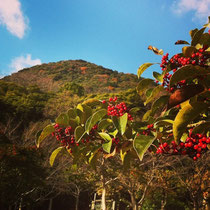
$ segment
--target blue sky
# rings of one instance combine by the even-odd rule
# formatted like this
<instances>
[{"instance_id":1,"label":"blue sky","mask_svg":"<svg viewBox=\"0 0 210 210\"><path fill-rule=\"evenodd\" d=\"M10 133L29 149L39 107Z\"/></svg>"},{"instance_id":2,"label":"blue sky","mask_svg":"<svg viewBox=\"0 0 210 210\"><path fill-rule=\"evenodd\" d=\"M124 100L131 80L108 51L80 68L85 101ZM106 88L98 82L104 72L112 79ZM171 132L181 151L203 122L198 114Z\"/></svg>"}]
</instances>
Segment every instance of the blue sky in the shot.
<instances>
[{"instance_id":1,"label":"blue sky","mask_svg":"<svg viewBox=\"0 0 210 210\"><path fill-rule=\"evenodd\" d=\"M146 48L151 45L163 50L171 55L180 51L181 46L175 46L174 42L180 39L189 40L189 31L195 28L199 28L207 22L207 16L210 15L210 0L178 0L176 1L160 0L60 0L0 0L0 43L1 47L0 56L0 76L8 75L23 68L39 64L67 60L82 59L121 72L136 74L138 67L145 62L160 62L161 57L154 54ZM151 70L143 74L144 77L151 77ZM159 71L158 64L154 68Z\"/></svg>"}]
</instances>

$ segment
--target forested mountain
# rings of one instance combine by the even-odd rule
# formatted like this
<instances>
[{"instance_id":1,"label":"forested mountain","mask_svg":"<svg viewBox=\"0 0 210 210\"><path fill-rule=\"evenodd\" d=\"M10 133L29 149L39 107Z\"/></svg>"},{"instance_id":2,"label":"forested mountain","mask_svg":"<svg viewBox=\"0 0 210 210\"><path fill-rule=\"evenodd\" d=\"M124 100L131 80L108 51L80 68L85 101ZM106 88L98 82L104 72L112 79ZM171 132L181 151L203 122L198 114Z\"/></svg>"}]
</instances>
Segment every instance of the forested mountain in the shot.
<instances>
[{"instance_id":1,"label":"forested mountain","mask_svg":"<svg viewBox=\"0 0 210 210\"><path fill-rule=\"evenodd\" d=\"M85 94L92 93L116 92L120 91L135 87L137 83L137 76L132 74L126 74L111 70L98 65L81 60L69 60L67 61L60 61L60 62L44 64L35 66L30 68L26 68L20 71L9 76L4 77L3 80L17 83L17 84L26 86L33 85L37 85L41 90L46 91L58 91L61 87L63 85L68 82L74 82L84 87Z\"/></svg>"}]
</instances>

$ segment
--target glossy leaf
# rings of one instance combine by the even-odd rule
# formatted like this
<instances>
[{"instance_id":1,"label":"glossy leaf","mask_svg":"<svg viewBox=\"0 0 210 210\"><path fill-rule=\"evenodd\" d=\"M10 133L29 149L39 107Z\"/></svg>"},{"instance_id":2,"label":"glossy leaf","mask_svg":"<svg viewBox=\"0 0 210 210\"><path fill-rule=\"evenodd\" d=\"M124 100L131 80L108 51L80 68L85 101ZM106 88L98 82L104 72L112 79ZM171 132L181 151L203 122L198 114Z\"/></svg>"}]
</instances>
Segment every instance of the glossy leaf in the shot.
<instances>
[{"instance_id":1,"label":"glossy leaf","mask_svg":"<svg viewBox=\"0 0 210 210\"><path fill-rule=\"evenodd\" d=\"M204 122L194 128L192 132L194 134L201 133L205 133L209 131L210 131L210 121L206 121L208 122Z\"/></svg>"},{"instance_id":2,"label":"glossy leaf","mask_svg":"<svg viewBox=\"0 0 210 210\"><path fill-rule=\"evenodd\" d=\"M185 57L191 57L191 55L197 51L195 47L191 46L186 46L182 48L182 52Z\"/></svg>"},{"instance_id":3,"label":"glossy leaf","mask_svg":"<svg viewBox=\"0 0 210 210\"><path fill-rule=\"evenodd\" d=\"M198 30L197 28L192 30L189 32L189 33L191 37L192 40L195 34Z\"/></svg>"},{"instance_id":4,"label":"glossy leaf","mask_svg":"<svg viewBox=\"0 0 210 210\"><path fill-rule=\"evenodd\" d=\"M85 129L83 127L79 126L77 126L74 132L75 139L78 143L84 135L85 133Z\"/></svg>"},{"instance_id":5,"label":"glossy leaf","mask_svg":"<svg viewBox=\"0 0 210 210\"><path fill-rule=\"evenodd\" d=\"M171 94L169 99L168 102L167 106L167 110L170 109L175 106L180 104L181 103L202 92L203 90L204 92L204 87L202 85L198 84L194 84L190 85L187 85L182 87L178 89L172 94Z\"/></svg>"},{"instance_id":6,"label":"glossy leaf","mask_svg":"<svg viewBox=\"0 0 210 210\"><path fill-rule=\"evenodd\" d=\"M194 46L199 43L199 41L202 35L205 30L205 27L195 32L193 37L192 38L191 45Z\"/></svg>"},{"instance_id":7,"label":"glossy leaf","mask_svg":"<svg viewBox=\"0 0 210 210\"><path fill-rule=\"evenodd\" d=\"M157 48L153 46L149 45L148 48L148 50L152 50L155 54L159 55L163 55L163 51L161 48L160 50Z\"/></svg>"},{"instance_id":8,"label":"glossy leaf","mask_svg":"<svg viewBox=\"0 0 210 210\"><path fill-rule=\"evenodd\" d=\"M156 128L169 125L173 125L173 122L175 121L168 119L163 119L165 120L161 120L154 123L154 128Z\"/></svg>"},{"instance_id":9,"label":"glossy leaf","mask_svg":"<svg viewBox=\"0 0 210 210\"><path fill-rule=\"evenodd\" d=\"M113 123L111 119L104 119L100 121L98 125L98 129L99 131L107 129L109 126L113 125Z\"/></svg>"},{"instance_id":10,"label":"glossy leaf","mask_svg":"<svg viewBox=\"0 0 210 210\"><path fill-rule=\"evenodd\" d=\"M100 150L101 146L97 146L93 152L92 151L88 161L92 168L95 169L96 169L96 167L100 153L99 152L99 148Z\"/></svg>"},{"instance_id":11,"label":"glossy leaf","mask_svg":"<svg viewBox=\"0 0 210 210\"><path fill-rule=\"evenodd\" d=\"M64 147L59 147L53 151L50 157L50 161L49 161L51 166L53 166L56 156L57 158L58 153L60 153L63 149L64 151Z\"/></svg>"},{"instance_id":12,"label":"glossy leaf","mask_svg":"<svg viewBox=\"0 0 210 210\"><path fill-rule=\"evenodd\" d=\"M140 78L140 77L145 70L154 64L155 63L145 63L141 65L138 70L137 73L138 78Z\"/></svg>"},{"instance_id":13,"label":"glossy leaf","mask_svg":"<svg viewBox=\"0 0 210 210\"><path fill-rule=\"evenodd\" d=\"M156 111L161 109L162 110L165 108L169 99L169 96L168 95L164 95L162 96L155 101L154 102L152 105L151 110L152 110L151 114L154 115Z\"/></svg>"},{"instance_id":14,"label":"glossy leaf","mask_svg":"<svg viewBox=\"0 0 210 210\"><path fill-rule=\"evenodd\" d=\"M116 155L116 147L115 147L112 153L108 154L104 154L104 158L107 159Z\"/></svg>"},{"instance_id":15,"label":"glossy leaf","mask_svg":"<svg viewBox=\"0 0 210 210\"><path fill-rule=\"evenodd\" d=\"M76 110L72 108L70 109L69 109L67 113L68 113L69 119L75 119L77 115Z\"/></svg>"},{"instance_id":16,"label":"glossy leaf","mask_svg":"<svg viewBox=\"0 0 210 210\"><path fill-rule=\"evenodd\" d=\"M128 115L126 112L124 115L118 118L114 116L112 119L113 119L113 122L116 128L121 134L122 135L125 133L127 124L128 116Z\"/></svg>"},{"instance_id":17,"label":"glossy leaf","mask_svg":"<svg viewBox=\"0 0 210 210\"><path fill-rule=\"evenodd\" d=\"M102 147L105 152L110 153L112 145L112 140L107 142L106 142L102 144Z\"/></svg>"},{"instance_id":18,"label":"glossy leaf","mask_svg":"<svg viewBox=\"0 0 210 210\"><path fill-rule=\"evenodd\" d=\"M145 114L143 115L142 120L143 121L147 121L151 115L152 114L152 110L147 110Z\"/></svg>"},{"instance_id":19,"label":"glossy leaf","mask_svg":"<svg viewBox=\"0 0 210 210\"><path fill-rule=\"evenodd\" d=\"M89 99L85 101L82 103L88 106L93 107L100 105L101 105L101 101L97 99Z\"/></svg>"},{"instance_id":20,"label":"glossy leaf","mask_svg":"<svg viewBox=\"0 0 210 210\"><path fill-rule=\"evenodd\" d=\"M172 76L170 80L170 87L171 87L178 82L182 80L187 80L185 79L197 77L201 75L205 75L210 74L210 68L206 69L199 66L187 65L183 67L182 67L175 72Z\"/></svg>"},{"instance_id":21,"label":"glossy leaf","mask_svg":"<svg viewBox=\"0 0 210 210\"><path fill-rule=\"evenodd\" d=\"M161 74L157 72L154 71L153 73L153 77L158 81L161 83L163 82L163 74Z\"/></svg>"},{"instance_id":22,"label":"glossy leaf","mask_svg":"<svg viewBox=\"0 0 210 210\"><path fill-rule=\"evenodd\" d=\"M156 87L155 87L152 92L149 98L148 97L145 103L144 102L145 105L149 103L153 100L158 96L160 92L164 91L164 87L160 85Z\"/></svg>"},{"instance_id":23,"label":"glossy leaf","mask_svg":"<svg viewBox=\"0 0 210 210\"><path fill-rule=\"evenodd\" d=\"M176 43L175 41L175 45L184 44L190 44L186 41L182 40L178 40Z\"/></svg>"},{"instance_id":24,"label":"glossy leaf","mask_svg":"<svg viewBox=\"0 0 210 210\"><path fill-rule=\"evenodd\" d=\"M107 110L105 109L101 109L99 110L92 115L87 121L85 125L85 129L87 132L88 134L89 132L97 122L101 120L107 113Z\"/></svg>"},{"instance_id":25,"label":"glossy leaf","mask_svg":"<svg viewBox=\"0 0 210 210\"><path fill-rule=\"evenodd\" d=\"M210 16L208 16L208 22L207 23L202 26L204 27L210 27Z\"/></svg>"},{"instance_id":26,"label":"glossy leaf","mask_svg":"<svg viewBox=\"0 0 210 210\"><path fill-rule=\"evenodd\" d=\"M55 122L59 124L60 125L62 125L66 127L69 125L69 118L67 114L65 113L60 114L56 119Z\"/></svg>"},{"instance_id":27,"label":"glossy leaf","mask_svg":"<svg viewBox=\"0 0 210 210\"><path fill-rule=\"evenodd\" d=\"M104 132L99 132L98 134L106 141L112 141L112 139L109 134L108 134Z\"/></svg>"},{"instance_id":28,"label":"glossy leaf","mask_svg":"<svg viewBox=\"0 0 210 210\"><path fill-rule=\"evenodd\" d=\"M146 95L145 93L146 97L150 97L154 88L149 88L151 89L146 90Z\"/></svg>"},{"instance_id":29,"label":"glossy leaf","mask_svg":"<svg viewBox=\"0 0 210 210\"><path fill-rule=\"evenodd\" d=\"M76 118L80 118L78 116L74 119L70 119L69 121L69 125L74 129L78 126L79 122L77 121L80 120Z\"/></svg>"},{"instance_id":30,"label":"glossy leaf","mask_svg":"<svg viewBox=\"0 0 210 210\"><path fill-rule=\"evenodd\" d=\"M36 145L37 143L37 147L39 147L41 142L48 136L54 132L55 130L53 125L47 125L42 131L38 138Z\"/></svg>"},{"instance_id":31,"label":"glossy leaf","mask_svg":"<svg viewBox=\"0 0 210 210\"><path fill-rule=\"evenodd\" d=\"M184 106L178 113L174 121L173 128L174 139L177 143L180 139L180 138L184 132L188 124L192 121L204 111L207 109L208 105L208 104L201 102L196 102L192 103L189 103Z\"/></svg>"},{"instance_id":32,"label":"glossy leaf","mask_svg":"<svg viewBox=\"0 0 210 210\"><path fill-rule=\"evenodd\" d=\"M139 135L135 137L133 144L135 150L140 160L142 161L143 157L145 153L151 145L156 138L157 137L151 136Z\"/></svg>"},{"instance_id":33,"label":"glossy leaf","mask_svg":"<svg viewBox=\"0 0 210 210\"><path fill-rule=\"evenodd\" d=\"M141 80L137 86L137 88L136 88L139 95L142 96L144 93L145 95L145 92L148 88L152 86L153 83L154 85L154 81L151 79L145 79Z\"/></svg>"},{"instance_id":34,"label":"glossy leaf","mask_svg":"<svg viewBox=\"0 0 210 210\"><path fill-rule=\"evenodd\" d=\"M88 118L92 115L92 109L88 106L84 104L78 104L77 107L77 112L80 117L80 120L82 124L84 124Z\"/></svg>"},{"instance_id":35,"label":"glossy leaf","mask_svg":"<svg viewBox=\"0 0 210 210\"><path fill-rule=\"evenodd\" d=\"M199 44L206 45L210 46L210 34L209 33L206 33L202 34L202 35L199 42L201 43Z\"/></svg>"}]
</instances>

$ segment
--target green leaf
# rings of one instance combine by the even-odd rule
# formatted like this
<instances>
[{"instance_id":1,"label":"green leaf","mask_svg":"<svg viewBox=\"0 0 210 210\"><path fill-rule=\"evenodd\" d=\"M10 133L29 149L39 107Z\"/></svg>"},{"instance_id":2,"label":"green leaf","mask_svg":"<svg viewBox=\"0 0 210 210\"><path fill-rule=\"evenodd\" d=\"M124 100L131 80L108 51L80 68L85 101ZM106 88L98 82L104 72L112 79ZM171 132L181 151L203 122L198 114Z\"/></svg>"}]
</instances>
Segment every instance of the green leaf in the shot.
<instances>
[{"instance_id":1,"label":"green leaf","mask_svg":"<svg viewBox=\"0 0 210 210\"><path fill-rule=\"evenodd\" d=\"M92 114L92 109L88 106L84 104L78 104L77 107L77 112L80 118L80 121L83 125L87 120Z\"/></svg>"},{"instance_id":2,"label":"green leaf","mask_svg":"<svg viewBox=\"0 0 210 210\"><path fill-rule=\"evenodd\" d=\"M174 140L178 143L188 124L192 121L204 111L207 109L208 105L208 104L201 102L196 102L192 103L189 103L182 107L180 111L178 113L174 121L173 128Z\"/></svg>"},{"instance_id":3,"label":"green leaf","mask_svg":"<svg viewBox=\"0 0 210 210\"><path fill-rule=\"evenodd\" d=\"M155 79L161 83L163 82L163 74L161 74L157 72L153 72L153 76Z\"/></svg>"},{"instance_id":4,"label":"green leaf","mask_svg":"<svg viewBox=\"0 0 210 210\"><path fill-rule=\"evenodd\" d=\"M164 126L173 125L174 121L169 119L163 119L165 120L161 120L154 123L154 128L156 128Z\"/></svg>"},{"instance_id":5,"label":"green leaf","mask_svg":"<svg viewBox=\"0 0 210 210\"><path fill-rule=\"evenodd\" d=\"M116 116L112 117L114 125L116 128L121 134L122 135L125 133L127 124L128 116L128 115L126 112L124 115L119 118L115 117Z\"/></svg>"},{"instance_id":6,"label":"green leaf","mask_svg":"<svg viewBox=\"0 0 210 210\"><path fill-rule=\"evenodd\" d=\"M132 126L128 126L124 134L124 135L127 139L131 139L133 136L133 131L131 127Z\"/></svg>"},{"instance_id":7,"label":"green leaf","mask_svg":"<svg viewBox=\"0 0 210 210\"><path fill-rule=\"evenodd\" d=\"M84 135L86 133L84 128L80 126L77 126L74 132L75 139L78 143Z\"/></svg>"},{"instance_id":8,"label":"green leaf","mask_svg":"<svg viewBox=\"0 0 210 210\"><path fill-rule=\"evenodd\" d=\"M205 30L205 27L195 32L193 37L192 38L191 44L192 46L196 46L196 44L198 44L200 39L202 35Z\"/></svg>"},{"instance_id":9,"label":"green leaf","mask_svg":"<svg viewBox=\"0 0 210 210\"><path fill-rule=\"evenodd\" d=\"M71 119L69 121L69 125L74 129L77 127L79 123L78 124L78 120L74 119L75 120ZM78 117L78 116L77 115L77 117Z\"/></svg>"},{"instance_id":10,"label":"green leaf","mask_svg":"<svg viewBox=\"0 0 210 210\"><path fill-rule=\"evenodd\" d=\"M151 89L146 90L146 97L150 97L152 92L154 88L149 88Z\"/></svg>"},{"instance_id":11,"label":"green leaf","mask_svg":"<svg viewBox=\"0 0 210 210\"><path fill-rule=\"evenodd\" d=\"M197 51L195 47L191 46L186 46L182 48L182 52L185 57L191 57L191 55Z\"/></svg>"},{"instance_id":12,"label":"green leaf","mask_svg":"<svg viewBox=\"0 0 210 210\"><path fill-rule=\"evenodd\" d=\"M152 92L149 98L148 97L145 103L144 102L145 105L149 103L157 97L161 91L164 91L164 87L160 85L156 87L155 87Z\"/></svg>"},{"instance_id":13,"label":"green leaf","mask_svg":"<svg viewBox=\"0 0 210 210\"><path fill-rule=\"evenodd\" d=\"M151 136L139 135L135 137L133 145L136 152L140 160L141 162L145 153L151 145L156 138L157 137Z\"/></svg>"},{"instance_id":14,"label":"green leaf","mask_svg":"<svg viewBox=\"0 0 210 210\"><path fill-rule=\"evenodd\" d=\"M141 96L146 93L144 92L150 87L152 86L150 85L154 84L154 81L152 79L145 79L141 80L137 86L137 88L136 88L139 95Z\"/></svg>"},{"instance_id":15,"label":"green leaf","mask_svg":"<svg viewBox=\"0 0 210 210\"><path fill-rule=\"evenodd\" d=\"M70 109L69 109L67 113L68 113L69 119L75 119L77 115L76 110L72 108Z\"/></svg>"},{"instance_id":16,"label":"green leaf","mask_svg":"<svg viewBox=\"0 0 210 210\"><path fill-rule=\"evenodd\" d=\"M190 31L189 34L190 32L190 34L192 40L195 34L198 30L197 28L195 29Z\"/></svg>"},{"instance_id":17,"label":"green leaf","mask_svg":"<svg viewBox=\"0 0 210 210\"><path fill-rule=\"evenodd\" d=\"M143 115L142 120L143 121L147 121L151 115L152 114L152 110L147 110L149 111L145 111L147 112Z\"/></svg>"},{"instance_id":18,"label":"green leaf","mask_svg":"<svg viewBox=\"0 0 210 210\"><path fill-rule=\"evenodd\" d=\"M97 99L89 99L85 101L82 103L88 106L93 107L100 105L101 105L101 101Z\"/></svg>"},{"instance_id":19,"label":"green leaf","mask_svg":"<svg viewBox=\"0 0 210 210\"><path fill-rule=\"evenodd\" d=\"M99 132L98 134L106 141L112 141L112 139L109 134L108 134L104 132Z\"/></svg>"},{"instance_id":20,"label":"green leaf","mask_svg":"<svg viewBox=\"0 0 210 210\"><path fill-rule=\"evenodd\" d=\"M53 125L47 125L43 130L39 136L39 137L36 144L37 144L37 147L39 147L41 142L48 136L54 132L55 130Z\"/></svg>"},{"instance_id":21,"label":"green leaf","mask_svg":"<svg viewBox=\"0 0 210 210\"><path fill-rule=\"evenodd\" d=\"M119 123L121 135L123 135L125 133L128 119L128 115L126 112L124 115L119 118Z\"/></svg>"},{"instance_id":22,"label":"green leaf","mask_svg":"<svg viewBox=\"0 0 210 210\"><path fill-rule=\"evenodd\" d=\"M113 123L111 119L104 119L100 121L98 125L98 129L99 131L107 129L109 126L113 125Z\"/></svg>"},{"instance_id":23,"label":"green leaf","mask_svg":"<svg viewBox=\"0 0 210 210\"><path fill-rule=\"evenodd\" d=\"M89 132L97 122L101 120L107 113L107 110L105 109L101 109L99 110L92 115L87 121L85 125L85 129L87 132L88 134Z\"/></svg>"},{"instance_id":24,"label":"green leaf","mask_svg":"<svg viewBox=\"0 0 210 210\"><path fill-rule=\"evenodd\" d=\"M177 40L179 41L175 42L175 45L184 44L188 44L189 46L189 43L187 41L183 40Z\"/></svg>"},{"instance_id":25,"label":"green leaf","mask_svg":"<svg viewBox=\"0 0 210 210\"><path fill-rule=\"evenodd\" d=\"M112 141L109 141L102 144L102 146L103 150L108 153L110 153L112 145Z\"/></svg>"},{"instance_id":26,"label":"green leaf","mask_svg":"<svg viewBox=\"0 0 210 210\"><path fill-rule=\"evenodd\" d=\"M160 109L163 110L163 108L167 105L169 98L169 96L168 95L164 95L162 96L155 101L154 102L152 105L151 110L152 110L151 114L154 115L156 111Z\"/></svg>"},{"instance_id":27,"label":"green leaf","mask_svg":"<svg viewBox=\"0 0 210 210\"><path fill-rule=\"evenodd\" d=\"M202 34L202 35L200 39L200 44L205 45L206 45L210 46L210 34L209 33L206 33Z\"/></svg>"},{"instance_id":28,"label":"green leaf","mask_svg":"<svg viewBox=\"0 0 210 210\"><path fill-rule=\"evenodd\" d=\"M199 66L187 65L183 67L182 67L175 72L174 73L171 78L170 81L170 87L171 87L178 82L182 80L185 80L189 78L193 78L197 77L201 75L205 75L210 74L210 68L206 69Z\"/></svg>"},{"instance_id":29,"label":"green leaf","mask_svg":"<svg viewBox=\"0 0 210 210\"><path fill-rule=\"evenodd\" d=\"M95 169L96 169L97 162L100 154L99 151L99 150L101 147L102 146L98 146L94 148L94 151L92 151L88 161L92 168Z\"/></svg>"},{"instance_id":30,"label":"green leaf","mask_svg":"<svg viewBox=\"0 0 210 210\"><path fill-rule=\"evenodd\" d=\"M59 152L60 152L65 148L63 147L59 147L53 151L50 157L50 161L49 161L51 166L53 166L55 159Z\"/></svg>"},{"instance_id":31,"label":"green leaf","mask_svg":"<svg viewBox=\"0 0 210 210\"><path fill-rule=\"evenodd\" d=\"M140 107L133 107L135 108L131 108L129 111L129 112L132 116L133 113L134 115L138 113L141 109Z\"/></svg>"},{"instance_id":32,"label":"green leaf","mask_svg":"<svg viewBox=\"0 0 210 210\"><path fill-rule=\"evenodd\" d=\"M202 26L204 27L210 27L210 15L208 18L208 22L207 23Z\"/></svg>"},{"instance_id":33,"label":"green leaf","mask_svg":"<svg viewBox=\"0 0 210 210\"><path fill-rule=\"evenodd\" d=\"M210 131L210 121L209 121L202 123L194 128L192 132L194 134L201 133L199 134L204 133L205 133L209 131Z\"/></svg>"},{"instance_id":34,"label":"green leaf","mask_svg":"<svg viewBox=\"0 0 210 210\"><path fill-rule=\"evenodd\" d=\"M69 125L69 118L67 114L63 113L62 113L56 118L55 122L59 124L60 125L62 125L66 127Z\"/></svg>"},{"instance_id":35,"label":"green leaf","mask_svg":"<svg viewBox=\"0 0 210 210\"><path fill-rule=\"evenodd\" d=\"M145 63L141 65L138 70L137 73L138 78L140 78L140 77L145 70L154 64L155 63Z\"/></svg>"}]
</instances>

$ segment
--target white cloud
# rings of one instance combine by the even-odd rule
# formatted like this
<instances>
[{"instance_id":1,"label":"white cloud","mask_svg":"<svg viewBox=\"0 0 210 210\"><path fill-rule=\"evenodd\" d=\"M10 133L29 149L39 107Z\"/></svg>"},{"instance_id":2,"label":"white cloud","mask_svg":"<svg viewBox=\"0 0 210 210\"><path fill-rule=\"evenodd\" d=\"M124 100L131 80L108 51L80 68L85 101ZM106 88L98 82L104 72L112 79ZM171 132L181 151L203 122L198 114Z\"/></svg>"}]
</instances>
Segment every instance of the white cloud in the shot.
<instances>
[{"instance_id":1,"label":"white cloud","mask_svg":"<svg viewBox=\"0 0 210 210\"><path fill-rule=\"evenodd\" d=\"M37 65L40 65L41 64L41 60L39 59L34 59L34 60L32 59L30 54L27 54L24 58L24 56L17 57L13 59L10 65L11 71L11 73L13 73L25 68Z\"/></svg>"},{"instance_id":2,"label":"white cloud","mask_svg":"<svg viewBox=\"0 0 210 210\"><path fill-rule=\"evenodd\" d=\"M26 17L25 18L21 9L21 4L19 0L0 0L0 24L5 25L8 31L19 38L23 38L25 31L28 27L28 23L27 25L28 20Z\"/></svg>"},{"instance_id":3,"label":"white cloud","mask_svg":"<svg viewBox=\"0 0 210 210\"><path fill-rule=\"evenodd\" d=\"M172 8L173 12L179 15L189 12L194 12L194 18L202 21L207 20L207 18L210 14L210 0L177 0L179 1L174 1Z\"/></svg>"}]
</instances>

